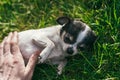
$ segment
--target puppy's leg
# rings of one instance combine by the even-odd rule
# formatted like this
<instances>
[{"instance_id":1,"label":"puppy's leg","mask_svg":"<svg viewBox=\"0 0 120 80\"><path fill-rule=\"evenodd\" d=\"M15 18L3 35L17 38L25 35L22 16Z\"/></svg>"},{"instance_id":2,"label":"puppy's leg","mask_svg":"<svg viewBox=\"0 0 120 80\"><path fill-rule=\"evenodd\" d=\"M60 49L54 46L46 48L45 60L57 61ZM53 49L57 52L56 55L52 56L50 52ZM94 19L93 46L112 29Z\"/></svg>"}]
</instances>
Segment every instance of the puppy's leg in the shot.
<instances>
[{"instance_id":1,"label":"puppy's leg","mask_svg":"<svg viewBox=\"0 0 120 80\"><path fill-rule=\"evenodd\" d=\"M33 39L33 43L34 43L39 46L39 45L44 47L43 51L40 53L40 60L39 58L40 61L38 62L42 63L46 60L49 55L54 47L55 47L54 43L49 39L46 37L45 37L41 39L39 38L40 39L37 38Z\"/></svg>"},{"instance_id":2,"label":"puppy's leg","mask_svg":"<svg viewBox=\"0 0 120 80\"><path fill-rule=\"evenodd\" d=\"M57 74L58 72L58 75L61 75L64 67L66 66L67 62L66 58L65 60L61 61L57 68L58 70Z\"/></svg>"}]
</instances>

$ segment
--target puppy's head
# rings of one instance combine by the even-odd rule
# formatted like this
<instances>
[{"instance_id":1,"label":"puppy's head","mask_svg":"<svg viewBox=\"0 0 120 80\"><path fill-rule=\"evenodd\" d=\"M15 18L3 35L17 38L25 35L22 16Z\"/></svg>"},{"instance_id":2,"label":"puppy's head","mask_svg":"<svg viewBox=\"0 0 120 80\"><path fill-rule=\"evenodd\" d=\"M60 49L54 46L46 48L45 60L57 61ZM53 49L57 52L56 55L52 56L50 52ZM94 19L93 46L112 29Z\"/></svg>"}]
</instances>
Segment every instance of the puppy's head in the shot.
<instances>
[{"instance_id":1,"label":"puppy's head","mask_svg":"<svg viewBox=\"0 0 120 80\"><path fill-rule=\"evenodd\" d=\"M94 32L92 31L90 27L81 21L79 20L73 20L67 17L59 17L57 20L57 21L61 26L62 24L61 32L60 30L60 35L62 39L66 44L70 44L70 45L66 50L67 53L73 55L75 55L77 53L78 49L83 50L90 48L91 48L91 47L95 41L96 40L96 36Z\"/></svg>"}]
</instances>

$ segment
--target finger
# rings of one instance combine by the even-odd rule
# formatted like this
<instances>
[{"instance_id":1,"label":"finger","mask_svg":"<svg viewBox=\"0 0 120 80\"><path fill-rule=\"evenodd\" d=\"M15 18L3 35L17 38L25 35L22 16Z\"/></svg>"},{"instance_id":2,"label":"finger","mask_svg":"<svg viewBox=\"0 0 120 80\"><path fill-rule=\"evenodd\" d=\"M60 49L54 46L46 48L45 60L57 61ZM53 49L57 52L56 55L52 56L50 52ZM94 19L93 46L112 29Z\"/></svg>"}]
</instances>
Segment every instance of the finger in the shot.
<instances>
[{"instance_id":1,"label":"finger","mask_svg":"<svg viewBox=\"0 0 120 80\"><path fill-rule=\"evenodd\" d=\"M18 43L18 33L16 32L14 32L13 35L11 42L11 52L13 55L15 59L15 64L16 62L16 61L22 63L20 64L24 65L24 60L19 48Z\"/></svg>"},{"instance_id":2,"label":"finger","mask_svg":"<svg viewBox=\"0 0 120 80\"><path fill-rule=\"evenodd\" d=\"M4 46L4 53L10 53L10 42L12 37L12 33L9 33L9 34L5 41Z\"/></svg>"},{"instance_id":3,"label":"finger","mask_svg":"<svg viewBox=\"0 0 120 80\"><path fill-rule=\"evenodd\" d=\"M4 39L0 45L0 77L4 76L3 75L3 60L4 62L3 53L3 48L4 42L6 38L4 38Z\"/></svg>"},{"instance_id":4,"label":"finger","mask_svg":"<svg viewBox=\"0 0 120 80\"><path fill-rule=\"evenodd\" d=\"M18 44L18 33L16 32L14 32L12 37L11 44L11 51L13 55L17 55L17 54L21 55L20 52L20 50Z\"/></svg>"},{"instance_id":5,"label":"finger","mask_svg":"<svg viewBox=\"0 0 120 80\"><path fill-rule=\"evenodd\" d=\"M32 54L30 58L26 67L25 72L26 75L30 75L33 74L34 68L37 60L40 53L38 50L36 53Z\"/></svg>"},{"instance_id":6,"label":"finger","mask_svg":"<svg viewBox=\"0 0 120 80\"><path fill-rule=\"evenodd\" d=\"M7 37L6 36L0 45L0 60L3 55L3 51L4 43Z\"/></svg>"},{"instance_id":7,"label":"finger","mask_svg":"<svg viewBox=\"0 0 120 80\"><path fill-rule=\"evenodd\" d=\"M6 36L2 42L1 41L0 48L0 55L3 55L3 49L4 43L7 37Z\"/></svg>"},{"instance_id":8,"label":"finger","mask_svg":"<svg viewBox=\"0 0 120 80\"><path fill-rule=\"evenodd\" d=\"M3 49L4 43L6 39L6 36L0 45L0 69L3 63Z\"/></svg>"}]
</instances>

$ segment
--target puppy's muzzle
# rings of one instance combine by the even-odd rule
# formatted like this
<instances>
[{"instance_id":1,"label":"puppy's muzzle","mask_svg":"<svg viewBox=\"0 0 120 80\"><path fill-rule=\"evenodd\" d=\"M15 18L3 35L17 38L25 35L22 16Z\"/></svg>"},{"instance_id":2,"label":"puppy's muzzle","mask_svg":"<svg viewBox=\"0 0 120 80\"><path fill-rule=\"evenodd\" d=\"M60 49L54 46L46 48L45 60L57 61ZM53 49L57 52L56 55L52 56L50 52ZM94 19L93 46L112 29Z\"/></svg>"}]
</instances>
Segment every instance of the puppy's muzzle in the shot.
<instances>
[{"instance_id":1,"label":"puppy's muzzle","mask_svg":"<svg viewBox=\"0 0 120 80\"><path fill-rule=\"evenodd\" d=\"M74 52L73 47L68 47L67 50L68 55L69 54L73 54Z\"/></svg>"}]
</instances>

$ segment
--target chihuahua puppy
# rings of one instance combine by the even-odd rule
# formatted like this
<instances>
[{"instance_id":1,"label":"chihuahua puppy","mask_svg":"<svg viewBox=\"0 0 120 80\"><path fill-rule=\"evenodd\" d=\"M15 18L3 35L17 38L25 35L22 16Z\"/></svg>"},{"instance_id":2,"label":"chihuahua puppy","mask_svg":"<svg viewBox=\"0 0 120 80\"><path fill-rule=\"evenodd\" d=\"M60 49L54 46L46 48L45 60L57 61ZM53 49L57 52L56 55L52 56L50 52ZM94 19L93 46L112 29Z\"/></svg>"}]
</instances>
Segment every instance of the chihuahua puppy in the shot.
<instances>
[{"instance_id":1,"label":"chihuahua puppy","mask_svg":"<svg viewBox=\"0 0 120 80\"><path fill-rule=\"evenodd\" d=\"M37 51L39 51L40 52L39 63L45 63L56 64L58 65L57 70L58 68L58 74L60 75L67 62L66 58L64 57L75 55L78 53L78 49L82 50L90 48L92 46L96 39L96 35L89 26L81 21L77 20L73 20L68 17L60 17L56 20L59 25L57 25L45 28L34 30L28 30L20 32L19 33L19 46L23 56L26 62L28 62L27 61L31 55Z\"/></svg>"}]
</instances>

